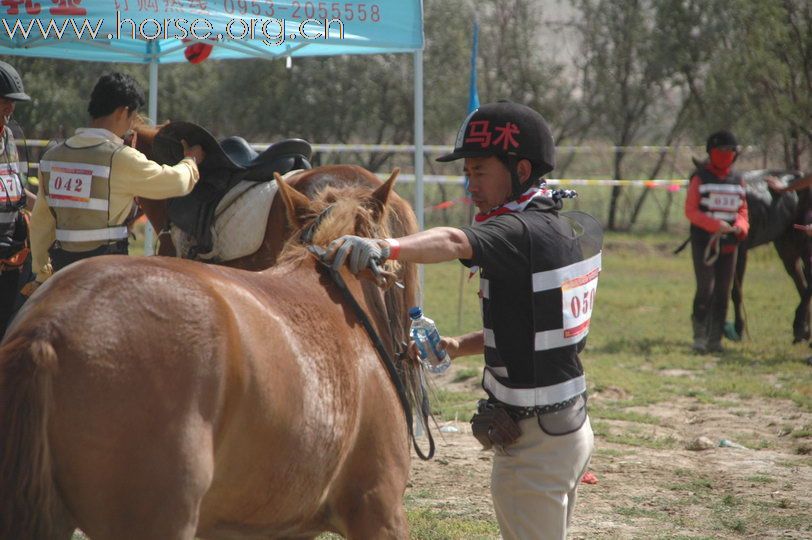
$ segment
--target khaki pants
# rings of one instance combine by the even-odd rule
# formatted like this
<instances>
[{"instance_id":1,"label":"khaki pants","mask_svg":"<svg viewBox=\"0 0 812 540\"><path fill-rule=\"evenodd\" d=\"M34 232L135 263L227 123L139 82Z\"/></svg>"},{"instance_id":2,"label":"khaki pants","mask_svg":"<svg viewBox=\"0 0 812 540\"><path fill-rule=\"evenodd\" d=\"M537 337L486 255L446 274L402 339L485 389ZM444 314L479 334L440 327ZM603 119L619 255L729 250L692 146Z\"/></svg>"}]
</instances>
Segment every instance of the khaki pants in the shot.
<instances>
[{"instance_id":1,"label":"khaki pants","mask_svg":"<svg viewBox=\"0 0 812 540\"><path fill-rule=\"evenodd\" d=\"M594 437L588 417L580 429L570 434L555 436L547 434L540 428L537 418L531 418L520 421L522 435L514 446L509 447L507 453L496 451L492 469L491 490L495 511L503 538L507 540L564 540L576 501L576 490L581 477L586 470L594 445Z\"/></svg>"}]
</instances>

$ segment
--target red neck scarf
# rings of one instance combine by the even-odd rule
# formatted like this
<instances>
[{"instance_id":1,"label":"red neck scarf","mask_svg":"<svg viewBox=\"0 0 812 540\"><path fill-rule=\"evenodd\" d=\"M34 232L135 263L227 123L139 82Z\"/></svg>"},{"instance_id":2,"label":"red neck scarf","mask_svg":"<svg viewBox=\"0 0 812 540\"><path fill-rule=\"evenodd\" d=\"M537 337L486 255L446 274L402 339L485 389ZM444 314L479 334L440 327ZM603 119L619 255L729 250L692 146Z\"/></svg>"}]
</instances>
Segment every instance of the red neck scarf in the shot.
<instances>
[{"instance_id":1,"label":"red neck scarf","mask_svg":"<svg viewBox=\"0 0 812 540\"><path fill-rule=\"evenodd\" d=\"M549 189L536 187L534 186L529 189L518 198L507 202L500 206L495 207L485 212L480 212L474 216L475 223L481 223L497 215L519 212L523 211L531 201L539 197L551 197L551 192Z\"/></svg>"}]
</instances>

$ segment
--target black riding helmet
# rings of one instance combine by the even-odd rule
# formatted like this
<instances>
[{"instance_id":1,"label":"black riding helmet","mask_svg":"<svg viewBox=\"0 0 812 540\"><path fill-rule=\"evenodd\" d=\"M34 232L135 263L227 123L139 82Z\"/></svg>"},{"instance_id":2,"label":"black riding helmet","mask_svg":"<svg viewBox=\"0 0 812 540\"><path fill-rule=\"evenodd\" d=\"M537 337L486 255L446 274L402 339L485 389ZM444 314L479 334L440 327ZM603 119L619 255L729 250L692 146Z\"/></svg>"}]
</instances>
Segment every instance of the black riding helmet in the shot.
<instances>
[{"instance_id":1,"label":"black riding helmet","mask_svg":"<svg viewBox=\"0 0 812 540\"><path fill-rule=\"evenodd\" d=\"M5 62L0 61L0 97L15 101L29 101L32 99L25 93L22 80L18 72L12 66Z\"/></svg>"},{"instance_id":2,"label":"black riding helmet","mask_svg":"<svg viewBox=\"0 0 812 540\"><path fill-rule=\"evenodd\" d=\"M725 130L721 130L710 135L706 143L706 152L710 153L710 150L714 148L722 148L732 150L738 153L739 149L737 141L734 135L729 131Z\"/></svg>"},{"instance_id":3,"label":"black riding helmet","mask_svg":"<svg viewBox=\"0 0 812 540\"><path fill-rule=\"evenodd\" d=\"M525 191L539 178L555 168L555 142L548 124L540 114L529 107L513 102L503 100L497 102L483 105L471 113L462 124L456 139L454 151L436 159L442 163L469 157L479 157L496 156L506 164L511 173L513 185L513 198L517 197ZM519 182L516 166L521 159L528 159L533 167L530 177L524 185Z\"/></svg>"}]
</instances>

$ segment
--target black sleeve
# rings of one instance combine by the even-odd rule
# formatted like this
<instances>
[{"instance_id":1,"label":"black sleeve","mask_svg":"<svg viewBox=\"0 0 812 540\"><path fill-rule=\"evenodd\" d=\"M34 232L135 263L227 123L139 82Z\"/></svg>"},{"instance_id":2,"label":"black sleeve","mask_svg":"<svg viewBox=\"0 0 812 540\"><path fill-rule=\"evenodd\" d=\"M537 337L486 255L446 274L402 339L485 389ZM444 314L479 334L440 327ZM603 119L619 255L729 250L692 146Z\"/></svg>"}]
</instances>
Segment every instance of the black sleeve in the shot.
<instances>
[{"instance_id":1,"label":"black sleeve","mask_svg":"<svg viewBox=\"0 0 812 540\"><path fill-rule=\"evenodd\" d=\"M516 217L509 214L496 216L481 224L474 226L461 228L468 239L473 251L472 259L461 260L462 264L469 267L473 265L480 266L496 278L509 279L524 271L529 271L529 240L523 224Z\"/></svg>"}]
</instances>

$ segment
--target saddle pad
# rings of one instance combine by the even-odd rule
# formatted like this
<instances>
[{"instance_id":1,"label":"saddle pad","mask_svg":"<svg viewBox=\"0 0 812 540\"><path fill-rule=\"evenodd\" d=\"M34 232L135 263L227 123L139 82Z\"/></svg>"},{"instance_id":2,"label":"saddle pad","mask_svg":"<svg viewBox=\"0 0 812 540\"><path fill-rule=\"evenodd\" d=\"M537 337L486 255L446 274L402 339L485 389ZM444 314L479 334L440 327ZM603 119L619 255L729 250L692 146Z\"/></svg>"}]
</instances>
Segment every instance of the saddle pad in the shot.
<instances>
[{"instance_id":1,"label":"saddle pad","mask_svg":"<svg viewBox=\"0 0 812 540\"><path fill-rule=\"evenodd\" d=\"M237 184L221 201L217 207L212 231L213 247L211 252L199 255L200 259L213 261L229 261L255 253L260 247L264 239L270 209L278 187L276 181L259 183L244 181Z\"/></svg>"}]
</instances>

